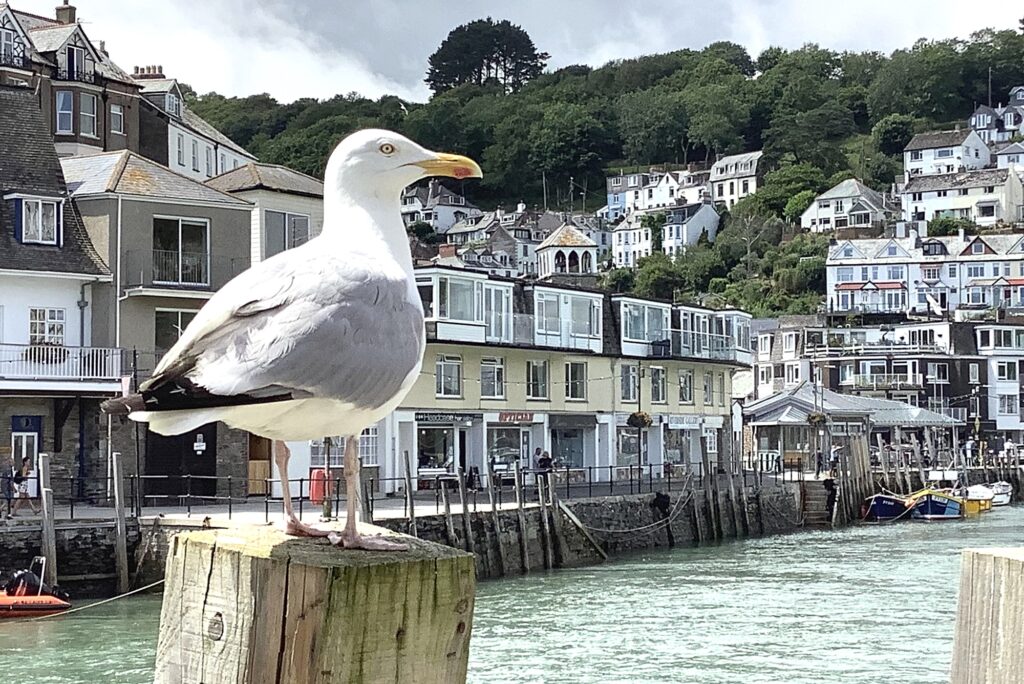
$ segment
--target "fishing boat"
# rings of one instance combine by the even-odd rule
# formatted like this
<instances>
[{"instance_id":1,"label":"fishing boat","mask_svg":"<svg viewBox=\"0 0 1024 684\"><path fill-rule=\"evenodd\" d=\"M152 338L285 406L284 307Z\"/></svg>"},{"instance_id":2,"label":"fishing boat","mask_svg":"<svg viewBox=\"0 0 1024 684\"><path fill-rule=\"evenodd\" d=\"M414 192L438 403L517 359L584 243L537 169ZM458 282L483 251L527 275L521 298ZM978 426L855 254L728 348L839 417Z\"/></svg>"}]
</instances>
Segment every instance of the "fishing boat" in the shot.
<instances>
[{"instance_id":1,"label":"fishing boat","mask_svg":"<svg viewBox=\"0 0 1024 684\"><path fill-rule=\"evenodd\" d=\"M968 502L977 502L982 512L988 511L992 509L994 497L994 491L987 485L978 484L967 487L966 498Z\"/></svg>"},{"instance_id":2,"label":"fishing boat","mask_svg":"<svg viewBox=\"0 0 1024 684\"><path fill-rule=\"evenodd\" d=\"M1012 484L1004 481L1001 481L990 484L989 487L993 493L992 506L1004 506L1009 504L1012 498L1013 490Z\"/></svg>"},{"instance_id":3,"label":"fishing boat","mask_svg":"<svg viewBox=\"0 0 1024 684\"><path fill-rule=\"evenodd\" d=\"M912 501L913 509L911 514L914 519L932 521L959 519L965 517L965 500L948 493L937 490L929 489L913 495Z\"/></svg>"},{"instance_id":4,"label":"fishing boat","mask_svg":"<svg viewBox=\"0 0 1024 684\"><path fill-rule=\"evenodd\" d=\"M896 520L907 516L911 503L907 498L889 493L880 493L866 498L862 506L862 520L866 522L883 522Z\"/></svg>"},{"instance_id":5,"label":"fishing boat","mask_svg":"<svg viewBox=\"0 0 1024 684\"><path fill-rule=\"evenodd\" d=\"M67 593L55 586L51 588L40 579L45 573L45 557L36 557L29 569L16 572L6 584L0 587L0 620L9 619L45 616L63 612L71 608Z\"/></svg>"}]
</instances>

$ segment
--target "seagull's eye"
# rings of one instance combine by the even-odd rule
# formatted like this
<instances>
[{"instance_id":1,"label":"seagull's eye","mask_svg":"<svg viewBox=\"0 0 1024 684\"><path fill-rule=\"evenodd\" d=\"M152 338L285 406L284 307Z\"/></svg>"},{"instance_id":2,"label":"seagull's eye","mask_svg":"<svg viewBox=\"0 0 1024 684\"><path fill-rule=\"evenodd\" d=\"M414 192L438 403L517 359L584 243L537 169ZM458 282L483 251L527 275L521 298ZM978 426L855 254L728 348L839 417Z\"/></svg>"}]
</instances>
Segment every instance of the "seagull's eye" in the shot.
<instances>
[{"instance_id":1,"label":"seagull's eye","mask_svg":"<svg viewBox=\"0 0 1024 684\"><path fill-rule=\"evenodd\" d=\"M395 153L396 148L393 144L389 143L383 143L379 146L379 150L383 155L389 156Z\"/></svg>"}]
</instances>

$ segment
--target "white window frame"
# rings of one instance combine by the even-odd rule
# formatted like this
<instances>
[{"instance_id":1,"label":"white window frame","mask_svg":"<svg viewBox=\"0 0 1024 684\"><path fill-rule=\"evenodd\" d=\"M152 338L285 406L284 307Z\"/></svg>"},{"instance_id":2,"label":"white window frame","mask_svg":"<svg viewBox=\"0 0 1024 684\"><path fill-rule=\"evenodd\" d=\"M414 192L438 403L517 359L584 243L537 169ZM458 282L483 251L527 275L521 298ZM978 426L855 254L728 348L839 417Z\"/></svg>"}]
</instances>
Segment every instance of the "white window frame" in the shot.
<instances>
[{"instance_id":1,"label":"white window frame","mask_svg":"<svg viewBox=\"0 0 1024 684\"><path fill-rule=\"evenodd\" d=\"M205 172L208 177L212 177L214 174L214 159L213 148L209 146L205 146Z\"/></svg>"},{"instance_id":2,"label":"white window frame","mask_svg":"<svg viewBox=\"0 0 1024 684\"><path fill-rule=\"evenodd\" d=\"M620 389L621 399L623 403L633 403L637 402L638 396L638 365L633 363L623 363L620 367Z\"/></svg>"},{"instance_id":3,"label":"white window frame","mask_svg":"<svg viewBox=\"0 0 1024 684\"><path fill-rule=\"evenodd\" d=\"M191 157L192 161L192 169L195 173L200 171L199 158L199 141L195 139L192 139Z\"/></svg>"},{"instance_id":4,"label":"white window frame","mask_svg":"<svg viewBox=\"0 0 1024 684\"><path fill-rule=\"evenodd\" d=\"M1019 415L1019 394L997 394L998 415L1002 416Z\"/></svg>"},{"instance_id":5,"label":"white window frame","mask_svg":"<svg viewBox=\"0 0 1024 684\"><path fill-rule=\"evenodd\" d=\"M714 373L705 371L703 381L704 400L703 402L705 406L712 405L714 404Z\"/></svg>"},{"instance_id":6,"label":"white window frame","mask_svg":"<svg viewBox=\"0 0 1024 684\"><path fill-rule=\"evenodd\" d=\"M481 360L481 399L505 399L505 365L504 358L500 357L483 357Z\"/></svg>"},{"instance_id":7,"label":"white window frame","mask_svg":"<svg viewBox=\"0 0 1024 684\"><path fill-rule=\"evenodd\" d=\"M56 307L29 307L29 344L34 345L42 344L64 346L65 342L67 317L65 308Z\"/></svg>"},{"instance_id":8,"label":"white window frame","mask_svg":"<svg viewBox=\"0 0 1024 684\"><path fill-rule=\"evenodd\" d=\"M692 369L679 369L678 373L679 391L679 403L689 405L694 404L693 389L693 380L694 374Z\"/></svg>"},{"instance_id":9,"label":"white window frame","mask_svg":"<svg viewBox=\"0 0 1024 684\"><path fill-rule=\"evenodd\" d=\"M438 398L461 398L463 394L463 386L462 357L458 355L444 354L437 354L435 362L435 396ZM456 384L455 393L452 393L452 389L445 383L446 373L453 369L455 373Z\"/></svg>"},{"instance_id":10,"label":"white window frame","mask_svg":"<svg viewBox=\"0 0 1024 684\"><path fill-rule=\"evenodd\" d=\"M548 400L550 395L549 368L549 364L547 360L528 360L526 363L526 395L528 400ZM542 373L542 377L534 377L538 368Z\"/></svg>"},{"instance_id":11,"label":"white window frame","mask_svg":"<svg viewBox=\"0 0 1024 684\"><path fill-rule=\"evenodd\" d=\"M74 92L67 90L56 90L55 97L56 134L74 135ZM62 126L62 116L67 123L67 126ZM62 109L62 101L67 107Z\"/></svg>"},{"instance_id":12,"label":"white window frame","mask_svg":"<svg viewBox=\"0 0 1024 684\"><path fill-rule=\"evenodd\" d=\"M976 384L980 383L980 365L977 363L969 363L969 382L972 384Z\"/></svg>"},{"instance_id":13,"label":"white window frame","mask_svg":"<svg viewBox=\"0 0 1024 684\"><path fill-rule=\"evenodd\" d=\"M568 361L564 363L565 379L565 397L567 401L585 401L587 398L587 363L582 361Z\"/></svg>"},{"instance_id":14,"label":"white window frame","mask_svg":"<svg viewBox=\"0 0 1024 684\"><path fill-rule=\"evenodd\" d=\"M283 252L305 243L312 238L312 220L310 215L269 209L264 209L264 247L266 248L269 243L268 234L269 219L270 214L281 214L284 218L284 225L285 229L284 240L284 247ZM295 228L294 223L295 219L305 219L306 223L306 238L300 242L296 242L297 237L295 233Z\"/></svg>"},{"instance_id":15,"label":"white window frame","mask_svg":"<svg viewBox=\"0 0 1024 684\"><path fill-rule=\"evenodd\" d=\"M117 104L110 104L110 121L109 132L112 134L125 135L124 120L124 109L123 105Z\"/></svg>"},{"instance_id":16,"label":"white window frame","mask_svg":"<svg viewBox=\"0 0 1024 684\"><path fill-rule=\"evenodd\" d=\"M783 349L784 353L794 353L796 350L796 343L797 333L785 333L783 336Z\"/></svg>"},{"instance_id":17,"label":"white window frame","mask_svg":"<svg viewBox=\"0 0 1024 684\"><path fill-rule=\"evenodd\" d=\"M185 167L185 139L184 134L179 132L177 135L177 162L180 167Z\"/></svg>"},{"instance_id":18,"label":"white window frame","mask_svg":"<svg viewBox=\"0 0 1024 684\"><path fill-rule=\"evenodd\" d=\"M996 363L997 369L997 380L1005 382L1017 382L1018 378L1018 365L1017 361L1001 361Z\"/></svg>"},{"instance_id":19,"label":"white window frame","mask_svg":"<svg viewBox=\"0 0 1024 684\"><path fill-rule=\"evenodd\" d=\"M0 28L0 58L5 57L13 58L15 45L17 34L13 30L1 27Z\"/></svg>"},{"instance_id":20,"label":"white window frame","mask_svg":"<svg viewBox=\"0 0 1024 684\"><path fill-rule=\"evenodd\" d=\"M97 96L91 93L80 93L80 135L87 137L95 138L99 138L98 117L98 100ZM87 111L86 102L92 102L91 112Z\"/></svg>"},{"instance_id":21,"label":"white window frame","mask_svg":"<svg viewBox=\"0 0 1024 684\"><path fill-rule=\"evenodd\" d=\"M653 366L650 368L651 374L651 404L663 404L667 403L667 372L665 368L660 366Z\"/></svg>"},{"instance_id":22,"label":"white window frame","mask_svg":"<svg viewBox=\"0 0 1024 684\"><path fill-rule=\"evenodd\" d=\"M62 224L62 202L43 198L21 198L21 213L22 217L21 236L21 242L25 244L60 245ZM53 209L54 224L53 229L53 239L44 239L43 208L51 205ZM29 205L36 207L33 213L35 220L30 227L29 223L30 215Z\"/></svg>"}]
</instances>

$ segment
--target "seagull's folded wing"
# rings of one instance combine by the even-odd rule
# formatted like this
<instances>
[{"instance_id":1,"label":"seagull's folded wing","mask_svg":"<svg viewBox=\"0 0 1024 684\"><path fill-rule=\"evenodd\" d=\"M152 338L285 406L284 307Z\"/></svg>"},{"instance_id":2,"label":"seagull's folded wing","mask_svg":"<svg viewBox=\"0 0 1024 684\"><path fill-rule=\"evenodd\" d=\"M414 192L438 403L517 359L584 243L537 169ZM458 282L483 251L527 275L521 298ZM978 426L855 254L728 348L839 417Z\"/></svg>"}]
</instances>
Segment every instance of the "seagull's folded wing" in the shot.
<instances>
[{"instance_id":1,"label":"seagull's folded wing","mask_svg":"<svg viewBox=\"0 0 1024 684\"><path fill-rule=\"evenodd\" d=\"M156 368L154 376L141 387L148 410L165 410L308 397L332 398L361 407L378 407L396 394L411 371L418 367L422 351L423 333L422 310L416 298L410 298L408 281L402 269L382 268L370 257L339 266L336 259L325 258L312 243L281 253L238 276L211 298Z\"/></svg>"}]
</instances>

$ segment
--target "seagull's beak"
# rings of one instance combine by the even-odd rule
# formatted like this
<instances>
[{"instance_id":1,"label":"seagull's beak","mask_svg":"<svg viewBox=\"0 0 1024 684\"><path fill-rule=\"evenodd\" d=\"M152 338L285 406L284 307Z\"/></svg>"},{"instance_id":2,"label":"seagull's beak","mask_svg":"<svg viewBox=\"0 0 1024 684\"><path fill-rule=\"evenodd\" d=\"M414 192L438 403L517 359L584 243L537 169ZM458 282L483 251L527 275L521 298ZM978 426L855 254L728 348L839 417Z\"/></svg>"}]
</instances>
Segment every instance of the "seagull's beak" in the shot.
<instances>
[{"instance_id":1,"label":"seagull's beak","mask_svg":"<svg viewBox=\"0 0 1024 684\"><path fill-rule=\"evenodd\" d=\"M482 171L476 162L464 156L445 153L434 153L434 157L414 164L424 170L428 176L438 176L451 177L459 179L470 178L482 178Z\"/></svg>"}]
</instances>

